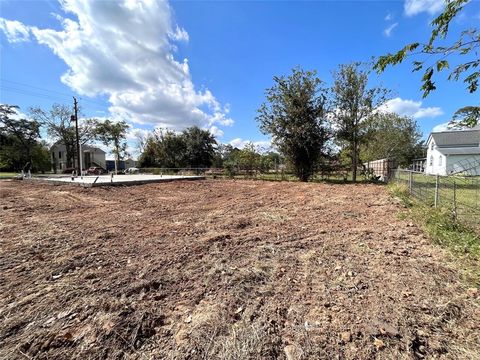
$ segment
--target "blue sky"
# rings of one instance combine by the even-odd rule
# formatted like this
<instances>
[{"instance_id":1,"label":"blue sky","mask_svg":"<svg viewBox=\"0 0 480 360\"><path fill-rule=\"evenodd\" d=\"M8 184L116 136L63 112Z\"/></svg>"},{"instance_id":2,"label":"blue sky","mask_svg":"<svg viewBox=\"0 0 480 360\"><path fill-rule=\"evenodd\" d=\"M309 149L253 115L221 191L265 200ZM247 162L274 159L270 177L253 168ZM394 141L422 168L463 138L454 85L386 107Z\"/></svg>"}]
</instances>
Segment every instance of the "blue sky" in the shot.
<instances>
[{"instance_id":1,"label":"blue sky","mask_svg":"<svg viewBox=\"0 0 480 360\"><path fill-rule=\"evenodd\" d=\"M204 1L161 2L64 0L63 5L56 1L14 1L2 0L0 16L1 83L0 102L19 105L25 114L30 106L50 107L53 102L70 103L72 94L77 96L86 117L125 119L131 124L128 143L133 151L136 134L160 126L178 130L194 124L213 131L221 142L241 145L250 140L265 146L270 139L261 134L255 121L256 110L264 100L264 89L272 85L272 76L286 74L295 66L317 70L319 77L331 85L331 73L339 64L357 61L369 61L372 57L395 51L407 43L417 40L426 41L429 35L429 23L442 9L442 0L276 2L272 1L226 2ZM447 122L457 108L478 103L478 95L467 94L462 83L449 82L439 77L438 90L423 100L420 89L421 73L412 73L409 63L386 70L381 76L372 75L371 84L384 86L393 90L389 110L415 117L426 137L435 125ZM451 27L452 35L463 29L476 25L480 20L480 2L471 2Z\"/></svg>"}]
</instances>

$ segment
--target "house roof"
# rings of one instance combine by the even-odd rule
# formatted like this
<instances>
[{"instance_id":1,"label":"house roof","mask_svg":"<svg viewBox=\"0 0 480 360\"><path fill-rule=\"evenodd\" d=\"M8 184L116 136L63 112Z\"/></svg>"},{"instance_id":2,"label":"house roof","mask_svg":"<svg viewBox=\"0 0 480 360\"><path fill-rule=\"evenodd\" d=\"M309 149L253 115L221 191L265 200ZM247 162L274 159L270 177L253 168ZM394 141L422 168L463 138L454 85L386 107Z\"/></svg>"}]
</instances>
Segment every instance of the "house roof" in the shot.
<instances>
[{"instance_id":1,"label":"house roof","mask_svg":"<svg viewBox=\"0 0 480 360\"><path fill-rule=\"evenodd\" d=\"M107 153L103 150L101 148L88 145L87 146L86 144L81 146L82 150L82 152L88 151L92 151L104 153L106 154Z\"/></svg>"},{"instance_id":2,"label":"house roof","mask_svg":"<svg viewBox=\"0 0 480 360\"><path fill-rule=\"evenodd\" d=\"M91 151L99 152L107 154L106 153L106 152L100 148L98 147L92 146L85 144L83 145L81 145L82 151L82 152ZM54 148L62 146L64 146L64 145L61 141L57 141L51 146L51 150Z\"/></svg>"},{"instance_id":3,"label":"house roof","mask_svg":"<svg viewBox=\"0 0 480 360\"><path fill-rule=\"evenodd\" d=\"M437 147L447 147L447 148L460 146L461 147L479 147L480 143L480 129L474 128L476 129L460 130L456 130L437 132L432 132L429 137L427 142L430 143L432 137Z\"/></svg>"},{"instance_id":4,"label":"house roof","mask_svg":"<svg viewBox=\"0 0 480 360\"><path fill-rule=\"evenodd\" d=\"M450 148L437 148L438 151L444 155L480 155L480 147L476 146L478 147L470 147Z\"/></svg>"}]
</instances>

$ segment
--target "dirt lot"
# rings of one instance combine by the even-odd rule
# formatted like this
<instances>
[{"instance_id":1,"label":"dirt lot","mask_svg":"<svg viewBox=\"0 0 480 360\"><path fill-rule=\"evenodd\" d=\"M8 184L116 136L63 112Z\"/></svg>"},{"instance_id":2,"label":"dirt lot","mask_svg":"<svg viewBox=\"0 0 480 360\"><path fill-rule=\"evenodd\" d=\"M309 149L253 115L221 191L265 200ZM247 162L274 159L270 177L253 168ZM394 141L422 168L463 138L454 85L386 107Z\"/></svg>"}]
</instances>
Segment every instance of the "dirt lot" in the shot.
<instances>
[{"instance_id":1,"label":"dirt lot","mask_svg":"<svg viewBox=\"0 0 480 360\"><path fill-rule=\"evenodd\" d=\"M240 181L206 181L169 183L120 188L83 188L3 181L0 187L0 359L7 359L205 359L210 358L233 359L414 359L419 358L480 359L480 307L478 293L461 283L459 272L441 249L431 244L417 227L398 218L400 207L381 186L312 184Z\"/></svg>"}]
</instances>

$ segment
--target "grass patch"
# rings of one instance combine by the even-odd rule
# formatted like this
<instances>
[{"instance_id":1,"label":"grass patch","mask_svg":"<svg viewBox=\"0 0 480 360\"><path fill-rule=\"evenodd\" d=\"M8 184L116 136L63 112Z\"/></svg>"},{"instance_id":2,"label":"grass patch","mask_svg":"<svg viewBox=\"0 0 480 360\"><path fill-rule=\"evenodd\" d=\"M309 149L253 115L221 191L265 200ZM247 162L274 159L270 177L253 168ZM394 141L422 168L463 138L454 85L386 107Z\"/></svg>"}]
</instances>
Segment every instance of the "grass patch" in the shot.
<instances>
[{"instance_id":1,"label":"grass patch","mask_svg":"<svg viewBox=\"0 0 480 360\"><path fill-rule=\"evenodd\" d=\"M0 178L7 178L14 177L18 175L18 173L12 172L0 172Z\"/></svg>"},{"instance_id":2,"label":"grass patch","mask_svg":"<svg viewBox=\"0 0 480 360\"><path fill-rule=\"evenodd\" d=\"M480 235L471 228L459 222L453 217L451 209L447 208L434 208L417 201L409 195L408 188L404 185L392 183L387 185L392 195L400 199L404 205L408 208L407 217L421 226L433 242L447 249L454 255L457 260L462 260L462 264L471 279L477 283L480 282Z\"/></svg>"}]
</instances>

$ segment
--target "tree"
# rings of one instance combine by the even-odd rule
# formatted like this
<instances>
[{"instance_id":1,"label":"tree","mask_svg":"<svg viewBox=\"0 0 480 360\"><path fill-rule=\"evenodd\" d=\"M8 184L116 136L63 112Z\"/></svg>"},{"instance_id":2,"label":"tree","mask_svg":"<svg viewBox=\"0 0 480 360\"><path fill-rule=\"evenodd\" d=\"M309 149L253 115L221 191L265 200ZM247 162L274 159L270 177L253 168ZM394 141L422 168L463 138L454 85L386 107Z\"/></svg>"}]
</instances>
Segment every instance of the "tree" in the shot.
<instances>
[{"instance_id":1,"label":"tree","mask_svg":"<svg viewBox=\"0 0 480 360\"><path fill-rule=\"evenodd\" d=\"M185 144L183 138L171 130L157 129L148 136L142 153L139 159L140 166L145 167L152 167L154 166L168 168L179 168L184 166L185 150Z\"/></svg>"},{"instance_id":2,"label":"tree","mask_svg":"<svg viewBox=\"0 0 480 360\"><path fill-rule=\"evenodd\" d=\"M73 113L72 107L61 104L53 104L50 110L44 110L39 107L30 108L30 116L41 125L46 127L48 135L55 141L57 141L65 145L66 149L67 168L74 167L74 158L76 151L76 139L75 126L74 122L71 122L71 116ZM86 120L79 123L79 131L80 143L83 145L93 137L93 129L95 125L95 120Z\"/></svg>"},{"instance_id":3,"label":"tree","mask_svg":"<svg viewBox=\"0 0 480 360\"><path fill-rule=\"evenodd\" d=\"M51 161L51 155L49 150L48 145L45 141L41 141L36 143L32 150L32 167L35 171L43 173L47 171L50 171L52 166Z\"/></svg>"},{"instance_id":4,"label":"tree","mask_svg":"<svg viewBox=\"0 0 480 360\"><path fill-rule=\"evenodd\" d=\"M209 131L194 126L186 129L181 133L176 133L170 130L157 129L144 140L143 150L139 159L140 166L145 167L150 167L155 166L169 168L177 168L188 167L193 168L206 167L210 167L215 159L217 163L224 161L220 158L216 157L216 147L217 143L214 137Z\"/></svg>"},{"instance_id":5,"label":"tree","mask_svg":"<svg viewBox=\"0 0 480 360\"><path fill-rule=\"evenodd\" d=\"M267 172L273 169L273 170L277 170L279 165L283 164L283 160L280 154L276 152L272 151L268 151L267 153L261 154L260 166L260 170L263 172Z\"/></svg>"},{"instance_id":6,"label":"tree","mask_svg":"<svg viewBox=\"0 0 480 360\"><path fill-rule=\"evenodd\" d=\"M17 170L25 167L25 170L30 170L33 165L32 153L34 149L38 144L37 139L41 138L39 131L40 127L39 123L33 120L28 120L23 118L19 118L18 111L18 106L3 104L0 105L0 140L1 150L0 154L2 167Z\"/></svg>"},{"instance_id":7,"label":"tree","mask_svg":"<svg viewBox=\"0 0 480 360\"><path fill-rule=\"evenodd\" d=\"M108 119L102 122L97 121L95 125L94 134L95 138L101 142L106 146L112 146L113 148L111 152L115 157L115 173L117 174L118 165L118 161L127 155L126 131L128 130L129 126L125 121L113 122Z\"/></svg>"},{"instance_id":8,"label":"tree","mask_svg":"<svg viewBox=\"0 0 480 360\"><path fill-rule=\"evenodd\" d=\"M228 176L233 177L238 169L240 161L239 160L239 155L241 150L229 144L220 144L217 148L216 155L214 159L215 164L213 165L216 167L222 167L227 171Z\"/></svg>"},{"instance_id":9,"label":"tree","mask_svg":"<svg viewBox=\"0 0 480 360\"><path fill-rule=\"evenodd\" d=\"M358 63L340 65L338 70L334 72L334 84L332 89L334 110L332 113L332 118L335 125L337 138L348 150L351 159L352 171L352 181L356 182L358 164L360 163L360 145L364 142L366 134L366 129L365 122L386 100L387 90L380 87L368 88L368 71L362 69L362 65Z\"/></svg>"},{"instance_id":10,"label":"tree","mask_svg":"<svg viewBox=\"0 0 480 360\"><path fill-rule=\"evenodd\" d=\"M258 151L257 147L253 143L249 142L240 150L236 154L238 165L241 169L245 171L248 176L252 176L254 172L260 169L261 163L261 155Z\"/></svg>"},{"instance_id":11,"label":"tree","mask_svg":"<svg viewBox=\"0 0 480 360\"><path fill-rule=\"evenodd\" d=\"M299 68L294 68L289 76L274 77L274 86L266 90L267 101L260 106L256 119L260 124L261 132L272 135L272 141L292 164L296 175L302 181L307 181L314 172L316 164L324 149L329 137L329 133L326 123L326 108L327 98L325 89L321 87L322 83L314 71L305 71Z\"/></svg>"},{"instance_id":12,"label":"tree","mask_svg":"<svg viewBox=\"0 0 480 360\"><path fill-rule=\"evenodd\" d=\"M464 7L471 0L451 0L446 3L444 11L431 22L432 30L429 40L425 43L414 42L405 46L396 53L380 56L373 67L380 73L384 71L387 66L393 66L403 62L408 57L415 56L413 63L413 71L423 71L422 84L421 88L425 97L437 88L434 79L434 75L449 70L448 80L458 81L461 77L470 93L476 92L479 84L480 74L478 68L480 64L479 52L480 46L480 34L476 28L469 29L462 31L458 39L449 43L445 43L448 34L451 21L457 17ZM474 117L462 125L474 126L480 123L478 117ZM472 106L469 108L476 108L476 112L480 112L480 106ZM423 55L427 56L425 60L418 57ZM455 62L451 64L452 56Z\"/></svg>"},{"instance_id":13,"label":"tree","mask_svg":"<svg viewBox=\"0 0 480 360\"><path fill-rule=\"evenodd\" d=\"M140 154L144 152L146 148L147 141L149 136L149 133L146 133L146 134L139 130L136 130L133 135L135 136L136 140L136 149Z\"/></svg>"},{"instance_id":14,"label":"tree","mask_svg":"<svg viewBox=\"0 0 480 360\"><path fill-rule=\"evenodd\" d=\"M193 126L184 130L182 134L182 139L184 142L185 148L183 156L184 156L184 162L185 166L193 168L210 167L212 163L215 154L215 150L217 143L214 136L207 130L200 129L196 126Z\"/></svg>"},{"instance_id":15,"label":"tree","mask_svg":"<svg viewBox=\"0 0 480 360\"><path fill-rule=\"evenodd\" d=\"M232 146L228 144L223 144L219 143L215 150L215 152L212 161L212 166L215 168L221 168L224 166L224 162L226 158L228 153L230 152L230 148L232 148Z\"/></svg>"},{"instance_id":16,"label":"tree","mask_svg":"<svg viewBox=\"0 0 480 360\"><path fill-rule=\"evenodd\" d=\"M452 120L449 125L453 127L473 127L480 123L480 107L476 106L467 106L457 110L454 114Z\"/></svg>"},{"instance_id":17,"label":"tree","mask_svg":"<svg viewBox=\"0 0 480 360\"><path fill-rule=\"evenodd\" d=\"M391 113L377 113L367 120L366 126L367 130L367 134L365 143L361 145L362 161L372 161L387 158L395 158L398 164L402 166L406 166L410 165L413 159L424 156L424 143L421 139L422 135L417 125L416 121L408 117L404 117Z\"/></svg>"}]
</instances>

